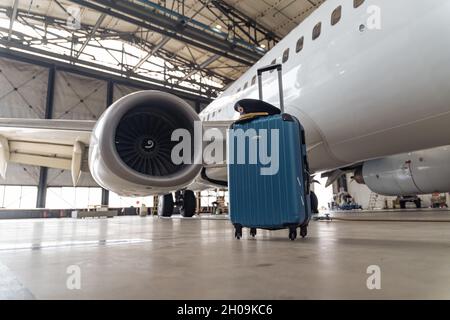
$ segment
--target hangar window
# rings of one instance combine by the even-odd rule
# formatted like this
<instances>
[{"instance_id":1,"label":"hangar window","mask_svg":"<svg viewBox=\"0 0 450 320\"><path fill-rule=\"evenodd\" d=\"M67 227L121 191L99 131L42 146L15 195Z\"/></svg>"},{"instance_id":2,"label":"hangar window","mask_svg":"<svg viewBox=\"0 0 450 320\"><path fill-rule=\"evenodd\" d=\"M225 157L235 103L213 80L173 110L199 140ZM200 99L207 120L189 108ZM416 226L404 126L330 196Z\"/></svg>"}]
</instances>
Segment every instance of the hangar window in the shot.
<instances>
[{"instance_id":1,"label":"hangar window","mask_svg":"<svg viewBox=\"0 0 450 320\"><path fill-rule=\"evenodd\" d=\"M36 208L36 204L38 188L37 187L19 186L0 186L0 207L7 209L32 209Z\"/></svg>"},{"instance_id":2,"label":"hangar window","mask_svg":"<svg viewBox=\"0 0 450 320\"><path fill-rule=\"evenodd\" d=\"M144 204L148 207L153 207L154 205L153 196L145 197L124 197L119 195L112 192L110 192L109 203L110 207L113 208L126 208L135 207L137 203Z\"/></svg>"},{"instance_id":3,"label":"hangar window","mask_svg":"<svg viewBox=\"0 0 450 320\"><path fill-rule=\"evenodd\" d=\"M337 24L341 19L342 13L342 6L339 6L333 11L331 19L331 25L333 26Z\"/></svg>"},{"instance_id":4,"label":"hangar window","mask_svg":"<svg viewBox=\"0 0 450 320\"><path fill-rule=\"evenodd\" d=\"M253 76L251 83L252 86L255 85L256 81L256 76Z\"/></svg>"},{"instance_id":5,"label":"hangar window","mask_svg":"<svg viewBox=\"0 0 450 320\"><path fill-rule=\"evenodd\" d=\"M71 187L48 187L47 190L47 196L46 203L45 207L49 209L69 209L74 208L79 209L84 208L88 208L93 206L97 206L101 204L101 194L102 192L100 188L93 188L79 187L75 188Z\"/></svg>"},{"instance_id":6,"label":"hangar window","mask_svg":"<svg viewBox=\"0 0 450 320\"><path fill-rule=\"evenodd\" d=\"M283 54L283 57L282 62L285 63L288 61L289 57L289 55L290 49L289 48L285 50Z\"/></svg>"},{"instance_id":7,"label":"hangar window","mask_svg":"<svg viewBox=\"0 0 450 320\"><path fill-rule=\"evenodd\" d=\"M304 43L304 37L301 37L297 42L296 47L296 51L297 53L301 51L303 49Z\"/></svg>"},{"instance_id":8,"label":"hangar window","mask_svg":"<svg viewBox=\"0 0 450 320\"><path fill-rule=\"evenodd\" d=\"M322 23L320 22L317 24L316 25L313 30L312 39L315 40L321 35L321 29Z\"/></svg>"},{"instance_id":9,"label":"hangar window","mask_svg":"<svg viewBox=\"0 0 450 320\"><path fill-rule=\"evenodd\" d=\"M354 8L358 8L360 6L364 3L364 0L354 0Z\"/></svg>"},{"instance_id":10,"label":"hangar window","mask_svg":"<svg viewBox=\"0 0 450 320\"><path fill-rule=\"evenodd\" d=\"M248 87L248 82L246 82L244 86L244 90L246 90Z\"/></svg>"}]
</instances>

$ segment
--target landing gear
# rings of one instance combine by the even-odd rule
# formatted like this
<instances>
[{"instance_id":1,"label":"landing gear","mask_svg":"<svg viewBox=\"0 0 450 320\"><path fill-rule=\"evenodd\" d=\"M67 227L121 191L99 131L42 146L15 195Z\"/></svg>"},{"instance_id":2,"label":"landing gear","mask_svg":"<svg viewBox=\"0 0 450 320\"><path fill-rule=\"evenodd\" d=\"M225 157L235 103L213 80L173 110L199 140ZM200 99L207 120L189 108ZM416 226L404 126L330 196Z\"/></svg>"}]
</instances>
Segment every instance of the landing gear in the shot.
<instances>
[{"instance_id":1,"label":"landing gear","mask_svg":"<svg viewBox=\"0 0 450 320\"><path fill-rule=\"evenodd\" d=\"M174 207L174 202L172 194L167 194L159 197L158 206L158 216L163 217L171 217L173 213Z\"/></svg>"},{"instance_id":2,"label":"landing gear","mask_svg":"<svg viewBox=\"0 0 450 320\"><path fill-rule=\"evenodd\" d=\"M194 216L196 212L196 198L194 192L190 190L185 190L183 191L179 191L176 196L177 198L177 206L179 206L180 210L179 210L182 217L190 218Z\"/></svg>"},{"instance_id":3,"label":"landing gear","mask_svg":"<svg viewBox=\"0 0 450 320\"><path fill-rule=\"evenodd\" d=\"M252 236L253 238L256 237L257 233L257 229L255 228L251 228L250 231L251 238Z\"/></svg>"},{"instance_id":4,"label":"landing gear","mask_svg":"<svg viewBox=\"0 0 450 320\"><path fill-rule=\"evenodd\" d=\"M159 197L158 206L158 215L161 217L170 217L175 213L179 212L181 216L185 217L190 218L194 216L196 212L196 205L197 207L196 198L194 192L189 190L184 190L182 191L177 191L175 194L175 202L172 194L167 194Z\"/></svg>"},{"instance_id":5,"label":"landing gear","mask_svg":"<svg viewBox=\"0 0 450 320\"><path fill-rule=\"evenodd\" d=\"M406 209L406 204L409 202L413 202L418 210L419 209L421 208L421 199L417 196L401 196L403 197L399 197L398 199L400 206L401 209Z\"/></svg>"},{"instance_id":6,"label":"landing gear","mask_svg":"<svg viewBox=\"0 0 450 320\"><path fill-rule=\"evenodd\" d=\"M319 213L318 206L318 199L315 193L311 191L310 194L311 212L312 214L316 214Z\"/></svg>"},{"instance_id":7,"label":"landing gear","mask_svg":"<svg viewBox=\"0 0 450 320\"><path fill-rule=\"evenodd\" d=\"M402 209L406 209L406 202L404 201L400 201L400 208Z\"/></svg>"},{"instance_id":8,"label":"landing gear","mask_svg":"<svg viewBox=\"0 0 450 320\"><path fill-rule=\"evenodd\" d=\"M420 209L421 207L421 199L416 199L418 200L414 201L415 204L417 209Z\"/></svg>"}]
</instances>

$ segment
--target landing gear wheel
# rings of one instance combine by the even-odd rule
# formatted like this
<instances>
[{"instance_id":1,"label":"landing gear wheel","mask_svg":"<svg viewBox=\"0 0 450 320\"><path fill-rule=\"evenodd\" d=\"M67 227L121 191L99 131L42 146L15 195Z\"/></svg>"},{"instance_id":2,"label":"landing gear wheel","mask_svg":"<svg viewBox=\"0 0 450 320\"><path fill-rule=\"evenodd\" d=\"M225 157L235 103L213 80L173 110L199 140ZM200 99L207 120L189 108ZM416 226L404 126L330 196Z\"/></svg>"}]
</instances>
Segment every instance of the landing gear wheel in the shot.
<instances>
[{"instance_id":1,"label":"landing gear wheel","mask_svg":"<svg viewBox=\"0 0 450 320\"><path fill-rule=\"evenodd\" d=\"M239 240L242 238L242 226L238 225L235 225L235 237L238 241Z\"/></svg>"},{"instance_id":2,"label":"landing gear wheel","mask_svg":"<svg viewBox=\"0 0 450 320\"><path fill-rule=\"evenodd\" d=\"M257 229L255 228L251 228L250 230L250 234L253 238L256 237L257 233Z\"/></svg>"},{"instance_id":3,"label":"landing gear wheel","mask_svg":"<svg viewBox=\"0 0 450 320\"><path fill-rule=\"evenodd\" d=\"M420 209L421 207L421 199L418 199L414 201L415 204L417 209Z\"/></svg>"},{"instance_id":4,"label":"landing gear wheel","mask_svg":"<svg viewBox=\"0 0 450 320\"><path fill-rule=\"evenodd\" d=\"M180 212L181 216L188 218L192 218L195 214L196 208L196 198L194 192L190 190L185 190L183 193L183 198L182 202L183 202L182 206L180 208Z\"/></svg>"},{"instance_id":5,"label":"landing gear wheel","mask_svg":"<svg viewBox=\"0 0 450 320\"><path fill-rule=\"evenodd\" d=\"M297 238L297 228L290 228L289 231L289 238L291 241L295 241Z\"/></svg>"},{"instance_id":6,"label":"landing gear wheel","mask_svg":"<svg viewBox=\"0 0 450 320\"><path fill-rule=\"evenodd\" d=\"M174 207L174 202L172 194L167 194L159 197L158 206L158 216L163 217L171 217L173 213Z\"/></svg>"},{"instance_id":7,"label":"landing gear wheel","mask_svg":"<svg viewBox=\"0 0 450 320\"><path fill-rule=\"evenodd\" d=\"M308 233L308 229L307 226L302 226L300 229L300 234L302 238L305 238L306 237Z\"/></svg>"},{"instance_id":8,"label":"landing gear wheel","mask_svg":"<svg viewBox=\"0 0 450 320\"><path fill-rule=\"evenodd\" d=\"M318 206L318 199L315 193L311 191L310 195L311 211L312 214L316 214L319 213Z\"/></svg>"}]
</instances>

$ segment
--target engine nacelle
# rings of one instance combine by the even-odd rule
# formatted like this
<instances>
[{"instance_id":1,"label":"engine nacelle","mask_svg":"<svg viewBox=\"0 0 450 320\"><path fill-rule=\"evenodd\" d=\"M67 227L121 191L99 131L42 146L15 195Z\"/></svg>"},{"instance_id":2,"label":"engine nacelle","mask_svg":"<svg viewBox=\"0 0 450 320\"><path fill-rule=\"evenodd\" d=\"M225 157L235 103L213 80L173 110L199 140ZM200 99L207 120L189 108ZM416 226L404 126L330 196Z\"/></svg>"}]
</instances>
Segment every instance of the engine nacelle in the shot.
<instances>
[{"instance_id":1,"label":"engine nacelle","mask_svg":"<svg viewBox=\"0 0 450 320\"><path fill-rule=\"evenodd\" d=\"M376 160L368 161L363 164L362 169L355 172L355 180L360 183L365 183L371 191L382 195L391 196L430 194L436 192L444 193L450 191L450 146L447 146L388 157Z\"/></svg>"},{"instance_id":2,"label":"engine nacelle","mask_svg":"<svg viewBox=\"0 0 450 320\"><path fill-rule=\"evenodd\" d=\"M145 196L153 194L161 194L181 189L191 183L200 173L202 167L198 160L200 150L196 150L192 142L192 164L175 165L171 157L172 149L178 143L171 141L172 132L177 129L187 129L194 138L194 122L200 120L197 114L190 105L178 97L159 91L141 91L129 95L119 100L109 107L101 117L95 127L92 135L89 156L89 163L92 176L98 184L104 188L125 196Z\"/></svg>"}]
</instances>

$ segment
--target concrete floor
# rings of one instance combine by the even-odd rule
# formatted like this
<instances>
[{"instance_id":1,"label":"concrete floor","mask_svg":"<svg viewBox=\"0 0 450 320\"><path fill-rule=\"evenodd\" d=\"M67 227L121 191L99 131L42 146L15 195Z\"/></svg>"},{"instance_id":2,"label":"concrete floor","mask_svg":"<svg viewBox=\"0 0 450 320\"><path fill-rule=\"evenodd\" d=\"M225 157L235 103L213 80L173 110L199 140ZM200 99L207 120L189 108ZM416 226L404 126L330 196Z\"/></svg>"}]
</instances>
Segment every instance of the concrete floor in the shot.
<instances>
[{"instance_id":1,"label":"concrete floor","mask_svg":"<svg viewBox=\"0 0 450 320\"><path fill-rule=\"evenodd\" d=\"M44 220L0 220L0 298L7 299L258 299L417 299L450 299L450 222L414 222L350 221L312 222L308 239L292 242L287 239L286 231L261 232L255 240L246 235L240 242L234 239L232 226L228 220L213 219L199 220L124 217L105 220L50 219ZM381 269L381 290L368 290L366 284L368 276L366 272L369 265L378 265ZM68 268L73 265L81 267L81 290L67 289ZM439 217L450 217L449 213L435 213Z\"/></svg>"}]
</instances>

